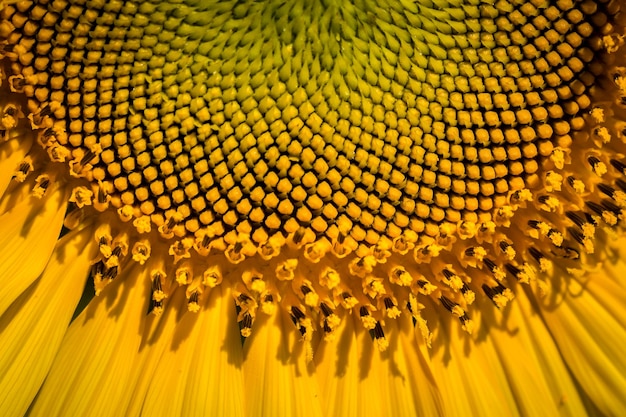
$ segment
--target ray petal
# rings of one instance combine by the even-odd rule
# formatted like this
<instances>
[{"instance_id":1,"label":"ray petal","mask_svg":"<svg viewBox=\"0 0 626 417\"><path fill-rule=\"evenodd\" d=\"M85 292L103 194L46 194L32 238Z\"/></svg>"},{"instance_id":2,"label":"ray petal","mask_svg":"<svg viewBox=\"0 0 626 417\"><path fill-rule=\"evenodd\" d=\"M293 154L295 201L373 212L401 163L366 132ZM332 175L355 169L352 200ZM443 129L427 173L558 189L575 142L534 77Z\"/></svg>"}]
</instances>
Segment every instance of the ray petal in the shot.
<instances>
[{"instance_id":1,"label":"ray petal","mask_svg":"<svg viewBox=\"0 0 626 417\"><path fill-rule=\"evenodd\" d=\"M614 274L622 274L626 269L626 261L617 258L615 265L594 271L588 274L582 283L572 277L565 277L559 284L566 287L562 292L563 298L558 302L537 297L537 302L541 309L541 313L567 365L584 391L603 414L617 416L626 415L626 357L623 353L623 347L626 343L626 290L617 284L618 277Z\"/></svg>"},{"instance_id":2,"label":"ray petal","mask_svg":"<svg viewBox=\"0 0 626 417\"><path fill-rule=\"evenodd\" d=\"M521 414L525 416L536 416L555 415L576 417L585 414L585 407L574 381L540 315L532 306L526 296L522 294L502 312L493 308L492 322L501 324L496 328L492 328L489 335L495 346L500 360L517 403Z\"/></svg>"},{"instance_id":3,"label":"ray petal","mask_svg":"<svg viewBox=\"0 0 626 417\"><path fill-rule=\"evenodd\" d=\"M2 280L2 291L0 291L0 316L23 291L30 286L43 270L54 248L61 229L66 208L66 199L63 190L56 190L40 200L34 197L30 197L12 206L10 210L0 216L0 276Z\"/></svg>"},{"instance_id":4,"label":"ray petal","mask_svg":"<svg viewBox=\"0 0 626 417\"><path fill-rule=\"evenodd\" d=\"M94 254L95 246L92 242L91 231L87 230L72 232L59 241L52 256L41 277L16 300L0 319L0 408L6 416L22 416L28 408L49 370L82 292L90 262Z\"/></svg>"},{"instance_id":5,"label":"ray petal","mask_svg":"<svg viewBox=\"0 0 626 417\"><path fill-rule=\"evenodd\" d=\"M431 311L424 315L431 327L438 322L431 352L431 364L434 376L442 396L445 415L452 416L468 415L493 416L520 416L514 395L511 391L504 367L498 357L497 349L491 339L483 335L469 335L463 331L457 321L453 321L445 316L437 316Z\"/></svg>"},{"instance_id":6,"label":"ray petal","mask_svg":"<svg viewBox=\"0 0 626 417\"><path fill-rule=\"evenodd\" d=\"M297 332L287 314L280 308L272 315L259 314L253 327L252 335L244 342L244 388L247 415L251 417L270 416L274 417L303 416L322 416L316 382L311 363L307 363L306 356L302 351L306 346L297 336Z\"/></svg>"},{"instance_id":7,"label":"ray petal","mask_svg":"<svg viewBox=\"0 0 626 417\"><path fill-rule=\"evenodd\" d=\"M227 290L217 287L208 294L207 307L198 313L187 312L181 317L174 318L159 336L154 348L162 351L162 355L156 360L158 364L148 378L149 384L141 412L142 416L178 415L191 416L243 416L243 379L241 371L242 355L242 347L236 320L235 304ZM177 291L177 299L172 299L173 303L186 303L183 290Z\"/></svg>"},{"instance_id":8,"label":"ray petal","mask_svg":"<svg viewBox=\"0 0 626 417\"><path fill-rule=\"evenodd\" d=\"M401 316L397 321L391 320L385 330L390 346L382 353L375 346L368 332L363 329L360 323L354 323L353 317L345 317L334 338L327 341L322 342L316 353L317 372L325 415L349 416L435 416L442 415L442 408L438 391L428 365L418 345L414 329L409 318Z\"/></svg>"},{"instance_id":9,"label":"ray petal","mask_svg":"<svg viewBox=\"0 0 626 417\"><path fill-rule=\"evenodd\" d=\"M62 342L60 349L48 376L33 405L30 416L84 416L88 415L111 416L123 415L134 387L131 378L146 319L150 280L147 275L147 268L138 273L132 268L119 276L103 290L102 294L90 302L87 308L75 319Z\"/></svg>"}]
</instances>

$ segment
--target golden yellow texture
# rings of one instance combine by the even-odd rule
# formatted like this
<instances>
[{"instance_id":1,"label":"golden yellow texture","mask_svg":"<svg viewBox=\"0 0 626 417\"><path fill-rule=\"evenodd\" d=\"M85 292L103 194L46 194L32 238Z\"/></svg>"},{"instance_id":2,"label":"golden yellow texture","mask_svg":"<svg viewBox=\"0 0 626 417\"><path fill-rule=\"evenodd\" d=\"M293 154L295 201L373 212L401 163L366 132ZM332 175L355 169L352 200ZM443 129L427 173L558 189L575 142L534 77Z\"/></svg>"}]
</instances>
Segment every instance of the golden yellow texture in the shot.
<instances>
[{"instance_id":1,"label":"golden yellow texture","mask_svg":"<svg viewBox=\"0 0 626 417\"><path fill-rule=\"evenodd\" d=\"M39 245L45 254L30 278L12 286L0 304L0 313L13 310L17 299L40 275L60 277L61 260L46 262L66 247L83 246L74 274L90 274L79 304L84 279L65 282L73 294L63 320L74 321L67 334L58 329L58 343L66 347L85 336L98 340L98 326L80 322L93 315L116 341L133 325L149 329L180 325L234 368L258 369L276 355L301 364L285 370L294 378L311 365L334 381L339 366L324 356L334 350L358 357L402 356L402 368L420 368L405 394L442 414L441 398L416 397L421 379L464 380L479 386L482 373L424 363L420 351L463 356L462 341L489 339L488 347L473 354L478 364L506 350L505 336L486 336L510 315L529 322L522 338L531 357L546 355L567 363L578 384L585 370L570 364L577 351L562 359L550 343L526 341L543 332L561 348L568 337L545 310L546 327L533 314L558 300L606 265L617 265L590 304L624 292L619 270L624 267L613 240L622 236L626 201L625 120L626 73L622 48L624 19L620 1L299 1L43 1L4 2L0 11L0 211L11 221L6 248L18 234L31 243L22 226L31 222L20 206L43 210L32 230L49 229ZM119 328L107 328L107 298L122 291L133 312ZM600 405L592 377L571 409L612 413L623 405ZM220 314L233 320L216 339L205 342L199 327L220 321ZM243 389L257 405L278 400L247 379ZM517 365L502 359L484 378L504 381ZM243 359L224 359L217 342L230 346L245 338ZM141 357L142 364L163 353L174 367L182 354L162 347ZM76 352L68 347L49 362L53 373ZM513 381L501 411L525 396ZM34 409L41 413L53 409L52 394L43 394ZM605 319L623 324L621 301ZM288 410L301 410L298 384ZM572 306L571 321L583 326L580 310ZM401 400L386 410L383 400L375 410L394 413ZM452 335L452 317L466 334ZM618 381L620 362L606 380ZM323 397L332 399L337 393L323 386ZM324 405L309 412L332 414ZM156 314L148 319L139 316L144 309ZM380 381L398 377L381 371ZM259 416L276 408L259 406ZM346 358L347 370L360 367ZM187 310L204 317L184 318ZM350 382L368 385L372 377ZM450 405L449 415L463 413ZM510 307L515 296L522 305Z\"/></svg>"}]
</instances>

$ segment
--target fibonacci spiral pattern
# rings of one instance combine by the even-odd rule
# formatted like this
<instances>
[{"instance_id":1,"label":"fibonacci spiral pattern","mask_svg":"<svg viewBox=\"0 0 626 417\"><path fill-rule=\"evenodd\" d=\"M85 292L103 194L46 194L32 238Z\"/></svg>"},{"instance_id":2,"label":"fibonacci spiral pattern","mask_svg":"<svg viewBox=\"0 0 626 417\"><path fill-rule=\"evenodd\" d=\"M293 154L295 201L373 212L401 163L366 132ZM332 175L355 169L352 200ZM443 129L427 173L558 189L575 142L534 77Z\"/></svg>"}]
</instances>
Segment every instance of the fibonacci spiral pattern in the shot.
<instances>
[{"instance_id":1,"label":"fibonacci spiral pattern","mask_svg":"<svg viewBox=\"0 0 626 417\"><path fill-rule=\"evenodd\" d=\"M479 288L500 307L514 296L503 283L507 274L524 283L533 279L533 269L548 270L551 255L576 260L581 250L593 252L592 236L601 219L613 227L622 214L624 181L614 178L586 183L563 168L575 158L585 159L595 174L602 176L611 164L620 176L625 166L611 151L601 157L590 150L611 140L601 108L591 109L591 98L606 55L622 39L612 33L619 8L616 2L534 1L288 1L23 1L1 9L0 34L7 83L17 102L3 108L5 131L27 116L39 143L18 166L15 177L19 182L36 170L34 192L41 196L54 181L72 186L72 208L94 207L98 212L117 212L118 219L105 218L95 236L102 250L92 269L97 292L119 274L130 248L133 260L144 264L152 250L175 261L151 272L154 309L159 312L172 282L188 286L189 309L196 309L203 288L220 284L223 275L214 262L201 259L210 253L223 253L232 265L250 258L263 258L265 265L244 264L234 288L244 337L248 334L257 309L282 301L305 339L317 325L330 335L337 321L334 311L339 306L356 311L376 339L384 339L381 322L408 310L420 324L418 294L431 296L460 319L467 331L472 330L465 310ZM199 282L181 261L190 258L204 271ZM538 215L523 210L531 201L542 211L567 216ZM525 227L538 243L514 242ZM567 198L554 199L565 181ZM118 231L122 222L132 223L131 231ZM618 87L623 75L613 71ZM594 201L601 192L611 199ZM585 187L596 193L587 199Z\"/></svg>"}]
</instances>

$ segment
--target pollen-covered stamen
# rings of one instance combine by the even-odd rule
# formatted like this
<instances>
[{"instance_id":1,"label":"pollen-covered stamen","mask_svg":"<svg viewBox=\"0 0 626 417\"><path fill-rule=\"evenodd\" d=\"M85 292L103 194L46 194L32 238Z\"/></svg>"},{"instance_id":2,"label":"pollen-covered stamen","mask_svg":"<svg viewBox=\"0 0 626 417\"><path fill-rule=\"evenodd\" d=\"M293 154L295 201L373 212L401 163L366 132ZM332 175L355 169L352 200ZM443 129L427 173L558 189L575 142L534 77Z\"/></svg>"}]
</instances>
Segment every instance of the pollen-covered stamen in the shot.
<instances>
[{"instance_id":1,"label":"pollen-covered stamen","mask_svg":"<svg viewBox=\"0 0 626 417\"><path fill-rule=\"evenodd\" d=\"M585 183L582 181L578 179L573 176L567 176L567 181L569 185L575 192L576 193L581 195L585 192L586 188Z\"/></svg>"},{"instance_id":2,"label":"pollen-covered stamen","mask_svg":"<svg viewBox=\"0 0 626 417\"><path fill-rule=\"evenodd\" d=\"M553 266L552 261L547 258L540 250L532 246L527 249L529 253L532 257L538 264L541 272L547 272L551 273Z\"/></svg>"},{"instance_id":3,"label":"pollen-covered stamen","mask_svg":"<svg viewBox=\"0 0 626 417\"><path fill-rule=\"evenodd\" d=\"M242 337L250 337L252 327L255 318L258 305L255 299L236 288L233 294L238 312L238 321Z\"/></svg>"},{"instance_id":4,"label":"pollen-covered stamen","mask_svg":"<svg viewBox=\"0 0 626 417\"><path fill-rule=\"evenodd\" d=\"M461 323L463 330L471 334L473 332L474 324L467 314L459 304L442 295L439 298L439 300L444 307L448 311L458 318Z\"/></svg>"},{"instance_id":5,"label":"pollen-covered stamen","mask_svg":"<svg viewBox=\"0 0 626 417\"><path fill-rule=\"evenodd\" d=\"M143 266L149 258L151 254L151 246L149 241L144 239L137 241L133 244L133 247L131 252L133 260Z\"/></svg>"},{"instance_id":6,"label":"pollen-covered stamen","mask_svg":"<svg viewBox=\"0 0 626 417\"><path fill-rule=\"evenodd\" d=\"M610 226L615 226L618 222L621 216L621 209L609 201L603 200L601 204L591 201L586 201L585 204L591 211L597 214L599 218L605 223Z\"/></svg>"},{"instance_id":7,"label":"pollen-covered stamen","mask_svg":"<svg viewBox=\"0 0 626 417\"><path fill-rule=\"evenodd\" d=\"M501 281L505 278L505 273L502 269L498 264L492 260L488 258L483 259L483 263L491 273L493 277L496 281Z\"/></svg>"},{"instance_id":8,"label":"pollen-covered stamen","mask_svg":"<svg viewBox=\"0 0 626 417\"><path fill-rule=\"evenodd\" d=\"M365 328L371 330L375 327L377 322L378 322L370 313L369 309L365 306L361 306L359 309L359 316L361 320L361 322Z\"/></svg>"},{"instance_id":9,"label":"pollen-covered stamen","mask_svg":"<svg viewBox=\"0 0 626 417\"><path fill-rule=\"evenodd\" d=\"M312 288L312 284L309 282L304 282L300 287L300 291L303 297L304 304L310 307L316 307L319 303L319 296Z\"/></svg>"},{"instance_id":10,"label":"pollen-covered stamen","mask_svg":"<svg viewBox=\"0 0 626 417\"><path fill-rule=\"evenodd\" d=\"M297 328L301 335L304 340L311 340L312 334L314 328L311 319L307 317L301 308L297 306L290 306L289 310L292 321Z\"/></svg>"},{"instance_id":11,"label":"pollen-covered stamen","mask_svg":"<svg viewBox=\"0 0 626 417\"><path fill-rule=\"evenodd\" d=\"M591 167L593 172L597 175L601 177L607 173L607 168L605 163L601 161L598 157L592 155L587 158L587 161Z\"/></svg>"},{"instance_id":12,"label":"pollen-covered stamen","mask_svg":"<svg viewBox=\"0 0 626 417\"><path fill-rule=\"evenodd\" d=\"M31 157L27 157L22 161L19 164L12 178L19 182L24 182L26 178L29 173L34 171L34 167L33 162Z\"/></svg>"},{"instance_id":13,"label":"pollen-covered stamen","mask_svg":"<svg viewBox=\"0 0 626 417\"><path fill-rule=\"evenodd\" d=\"M251 315L249 311L242 311L240 314L240 319L238 320L240 329L241 336L245 338L249 337L251 334L252 327L254 320L253 316Z\"/></svg>"},{"instance_id":14,"label":"pollen-covered stamen","mask_svg":"<svg viewBox=\"0 0 626 417\"><path fill-rule=\"evenodd\" d=\"M223 276L221 270L218 265L212 265L206 269L203 273L203 279L202 284L210 288L213 288L222 283Z\"/></svg>"},{"instance_id":15,"label":"pollen-covered stamen","mask_svg":"<svg viewBox=\"0 0 626 417\"><path fill-rule=\"evenodd\" d=\"M195 313L199 311L200 310L199 299L200 294L198 290L194 291L193 291L187 296L188 302L187 301L188 310Z\"/></svg>"},{"instance_id":16,"label":"pollen-covered stamen","mask_svg":"<svg viewBox=\"0 0 626 417\"><path fill-rule=\"evenodd\" d=\"M385 315L390 318L396 318L400 316L401 312L397 305L397 304L393 299L389 297L386 297L383 299Z\"/></svg>"},{"instance_id":17,"label":"pollen-covered stamen","mask_svg":"<svg viewBox=\"0 0 626 417\"><path fill-rule=\"evenodd\" d=\"M389 275L389 281L393 284L401 286L410 287L414 280L413 276L402 266L395 266L390 270Z\"/></svg>"},{"instance_id":18,"label":"pollen-covered stamen","mask_svg":"<svg viewBox=\"0 0 626 417\"><path fill-rule=\"evenodd\" d=\"M373 340L375 345L380 352L384 351L388 348L389 344L386 338L385 339L385 334L381 322L377 321L374 328L370 330L370 334Z\"/></svg>"},{"instance_id":19,"label":"pollen-covered stamen","mask_svg":"<svg viewBox=\"0 0 626 417\"><path fill-rule=\"evenodd\" d=\"M36 198L43 198L51 184L52 179L50 175L46 174L43 174L38 176L35 180L35 184L33 188L32 193Z\"/></svg>"},{"instance_id":20,"label":"pollen-covered stamen","mask_svg":"<svg viewBox=\"0 0 626 417\"><path fill-rule=\"evenodd\" d=\"M481 287L486 295L487 295L498 308L504 308L508 302L514 298L512 291L504 286L501 282L497 282L495 286L484 284Z\"/></svg>"},{"instance_id":21,"label":"pollen-covered stamen","mask_svg":"<svg viewBox=\"0 0 626 417\"><path fill-rule=\"evenodd\" d=\"M92 205L93 199L93 192L87 188L82 186L77 187L73 188L69 201L76 204L77 207L80 208Z\"/></svg>"},{"instance_id":22,"label":"pollen-covered stamen","mask_svg":"<svg viewBox=\"0 0 626 417\"><path fill-rule=\"evenodd\" d=\"M167 296L163 289L164 279L163 275L159 272L155 272L151 275L152 285L152 299L157 301L161 301Z\"/></svg>"},{"instance_id":23,"label":"pollen-covered stamen","mask_svg":"<svg viewBox=\"0 0 626 417\"><path fill-rule=\"evenodd\" d=\"M465 283L462 278L452 271L447 268L442 271L444 277L443 282L451 288L456 292L460 291L463 287Z\"/></svg>"},{"instance_id":24,"label":"pollen-covered stamen","mask_svg":"<svg viewBox=\"0 0 626 417\"><path fill-rule=\"evenodd\" d=\"M529 231L529 235L537 240L541 237L547 237L551 244L557 247L561 246L563 242L563 237L562 233L551 226L545 222L536 220L529 220L527 223L530 228Z\"/></svg>"},{"instance_id":25,"label":"pollen-covered stamen","mask_svg":"<svg viewBox=\"0 0 626 417\"><path fill-rule=\"evenodd\" d=\"M510 243L503 240L499 242L499 247L502 252L509 261L511 261L515 258L516 254L516 252L511 243Z\"/></svg>"},{"instance_id":26,"label":"pollen-covered stamen","mask_svg":"<svg viewBox=\"0 0 626 417\"><path fill-rule=\"evenodd\" d=\"M116 265L111 267L106 267L104 260L99 260L92 265L91 276L93 277L95 293L97 297L107 285L118 276L119 270L119 266Z\"/></svg>"}]
</instances>

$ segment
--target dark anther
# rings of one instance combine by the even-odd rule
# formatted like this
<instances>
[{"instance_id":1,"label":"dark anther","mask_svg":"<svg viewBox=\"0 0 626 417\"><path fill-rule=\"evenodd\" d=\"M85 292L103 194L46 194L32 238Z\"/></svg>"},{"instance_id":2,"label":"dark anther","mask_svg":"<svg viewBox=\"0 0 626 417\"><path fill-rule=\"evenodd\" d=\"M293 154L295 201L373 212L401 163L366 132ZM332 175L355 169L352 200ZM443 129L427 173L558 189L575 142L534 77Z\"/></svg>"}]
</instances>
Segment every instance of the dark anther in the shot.
<instances>
[{"instance_id":1,"label":"dark anther","mask_svg":"<svg viewBox=\"0 0 626 417\"><path fill-rule=\"evenodd\" d=\"M97 199L100 204L104 204L106 201L107 193L103 190L100 188L99 187L97 194Z\"/></svg>"},{"instance_id":2,"label":"dark anther","mask_svg":"<svg viewBox=\"0 0 626 417\"><path fill-rule=\"evenodd\" d=\"M155 277L152 282L152 290L153 292L158 291L162 291L162 285L160 277Z\"/></svg>"},{"instance_id":3,"label":"dark anther","mask_svg":"<svg viewBox=\"0 0 626 417\"><path fill-rule=\"evenodd\" d=\"M506 265L505 263L505 268L515 279L519 279L519 276L521 272L521 270L515 266L509 263L507 263Z\"/></svg>"},{"instance_id":4,"label":"dark anther","mask_svg":"<svg viewBox=\"0 0 626 417\"><path fill-rule=\"evenodd\" d=\"M112 251L112 255L115 256L119 257L122 253L122 247L120 246L116 246Z\"/></svg>"},{"instance_id":5,"label":"dark anther","mask_svg":"<svg viewBox=\"0 0 626 417\"><path fill-rule=\"evenodd\" d=\"M603 183L601 183L597 185L598 189L607 196L612 198L615 191L613 188Z\"/></svg>"},{"instance_id":6,"label":"dark anther","mask_svg":"<svg viewBox=\"0 0 626 417\"><path fill-rule=\"evenodd\" d=\"M83 156L80 161L79 165L83 166L85 165L94 159L96 155L93 151L89 150L83 155Z\"/></svg>"},{"instance_id":7,"label":"dark anther","mask_svg":"<svg viewBox=\"0 0 626 417\"><path fill-rule=\"evenodd\" d=\"M473 257L475 253L475 248L473 247L469 247L465 250L465 254L468 256Z\"/></svg>"},{"instance_id":8,"label":"dark anther","mask_svg":"<svg viewBox=\"0 0 626 417\"><path fill-rule=\"evenodd\" d=\"M595 168L596 165L601 162L597 157L593 156L589 156L587 159L587 160L591 166Z\"/></svg>"},{"instance_id":9,"label":"dark anther","mask_svg":"<svg viewBox=\"0 0 626 417\"><path fill-rule=\"evenodd\" d=\"M385 308L388 309L395 307L395 305L391 299L387 297L384 300Z\"/></svg>"},{"instance_id":10,"label":"dark anther","mask_svg":"<svg viewBox=\"0 0 626 417\"><path fill-rule=\"evenodd\" d=\"M581 217L576 213L571 211L566 211L565 213L566 217L570 219L573 223L580 227L582 227L582 225L586 223L586 220Z\"/></svg>"},{"instance_id":11,"label":"dark anther","mask_svg":"<svg viewBox=\"0 0 626 417\"><path fill-rule=\"evenodd\" d=\"M540 260L545 258L545 256L537 249L531 246L529 249L529 252L534 259L539 262Z\"/></svg>"},{"instance_id":12,"label":"dark anther","mask_svg":"<svg viewBox=\"0 0 626 417\"><path fill-rule=\"evenodd\" d=\"M420 288L424 288L428 283L427 281L423 280L418 280L417 283L420 287Z\"/></svg>"},{"instance_id":13,"label":"dark anther","mask_svg":"<svg viewBox=\"0 0 626 417\"><path fill-rule=\"evenodd\" d=\"M443 273L446 278L449 279L455 275L455 274L447 269L443 269Z\"/></svg>"},{"instance_id":14,"label":"dark anther","mask_svg":"<svg viewBox=\"0 0 626 417\"><path fill-rule=\"evenodd\" d=\"M498 295L499 293L494 289L490 287L486 284L482 284L481 288L482 288L484 293L492 300L493 300L494 296Z\"/></svg>"},{"instance_id":15,"label":"dark anther","mask_svg":"<svg viewBox=\"0 0 626 417\"><path fill-rule=\"evenodd\" d=\"M100 278L103 274L105 269L105 265L103 261L101 260L92 265L92 270L91 272L94 277L100 276Z\"/></svg>"},{"instance_id":16,"label":"dark anther","mask_svg":"<svg viewBox=\"0 0 626 417\"><path fill-rule=\"evenodd\" d=\"M626 164L623 163L615 159L611 159L610 162L613 167L621 173L621 174L626 175Z\"/></svg>"},{"instance_id":17,"label":"dark anther","mask_svg":"<svg viewBox=\"0 0 626 417\"><path fill-rule=\"evenodd\" d=\"M291 310L292 315L298 319L302 319L306 317L304 313L297 307L292 305Z\"/></svg>"},{"instance_id":18,"label":"dark anther","mask_svg":"<svg viewBox=\"0 0 626 417\"><path fill-rule=\"evenodd\" d=\"M602 206L607 210L615 214L615 215L619 215L621 213L621 209L612 201L607 199L603 199L601 202Z\"/></svg>"},{"instance_id":19,"label":"dark anther","mask_svg":"<svg viewBox=\"0 0 626 417\"><path fill-rule=\"evenodd\" d=\"M117 277L118 271L118 266L114 266L105 270L103 278L107 279L112 280Z\"/></svg>"},{"instance_id":20,"label":"dark anther","mask_svg":"<svg viewBox=\"0 0 626 417\"><path fill-rule=\"evenodd\" d=\"M21 162L18 169L21 173L26 174L27 174L31 166L30 164L26 162Z\"/></svg>"},{"instance_id":21,"label":"dark anther","mask_svg":"<svg viewBox=\"0 0 626 417\"><path fill-rule=\"evenodd\" d=\"M241 328L251 328L252 326L252 316L247 312L245 312L243 316L243 318L241 322Z\"/></svg>"},{"instance_id":22,"label":"dark anther","mask_svg":"<svg viewBox=\"0 0 626 417\"><path fill-rule=\"evenodd\" d=\"M584 204L588 207L594 212L599 215L601 215L604 210L601 205L598 204L594 202L588 201Z\"/></svg>"},{"instance_id":23,"label":"dark anther","mask_svg":"<svg viewBox=\"0 0 626 417\"><path fill-rule=\"evenodd\" d=\"M499 245L502 252L506 253L507 249L511 246L508 242L504 241L500 241Z\"/></svg>"},{"instance_id":24,"label":"dark anther","mask_svg":"<svg viewBox=\"0 0 626 417\"><path fill-rule=\"evenodd\" d=\"M626 181L625 181L620 178L615 181L615 183L622 191L626 192Z\"/></svg>"},{"instance_id":25,"label":"dark anther","mask_svg":"<svg viewBox=\"0 0 626 417\"><path fill-rule=\"evenodd\" d=\"M536 220L529 220L527 224L528 224L528 226L534 229L537 229L539 225L540 222Z\"/></svg>"},{"instance_id":26,"label":"dark anther","mask_svg":"<svg viewBox=\"0 0 626 417\"><path fill-rule=\"evenodd\" d=\"M297 245L301 243L302 239L304 238L305 230L304 228L299 228L294 234L293 239L293 243Z\"/></svg>"},{"instance_id":27,"label":"dark anther","mask_svg":"<svg viewBox=\"0 0 626 417\"><path fill-rule=\"evenodd\" d=\"M567 230L572 237L580 244L584 244L584 236L581 231L573 227L568 227Z\"/></svg>"},{"instance_id":28,"label":"dark anther","mask_svg":"<svg viewBox=\"0 0 626 417\"><path fill-rule=\"evenodd\" d=\"M302 285L300 288L304 296L305 295L309 293L313 291L308 287L306 285Z\"/></svg>"},{"instance_id":29,"label":"dark anther","mask_svg":"<svg viewBox=\"0 0 626 417\"><path fill-rule=\"evenodd\" d=\"M484 258L483 261L483 263L487 266L489 270L493 273L496 268L496 266L495 262L494 262L488 258Z\"/></svg>"},{"instance_id":30,"label":"dark anther","mask_svg":"<svg viewBox=\"0 0 626 417\"><path fill-rule=\"evenodd\" d=\"M161 309L163 307L163 303L162 301L158 301L153 299L151 302L151 306L150 311L157 310Z\"/></svg>"},{"instance_id":31,"label":"dark anther","mask_svg":"<svg viewBox=\"0 0 626 417\"><path fill-rule=\"evenodd\" d=\"M376 322L376 324L373 330L372 329L373 336L374 338L379 339L383 338L385 337L383 329L380 323L381 322Z\"/></svg>"},{"instance_id":32,"label":"dark anther","mask_svg":"<svg viewBox=\"0 0 626 417\"><path fill-rule=\"evenodd\" d=\"M439 299L442 304L448 311L452 312L452 309L457 306L457 304L446 297L445 296L441 296Z\"/></svg>"},{"instance_id":33,"label":"dark anther","mask_svg":"<svg viewBox=\"0 0 626 417\"><path fill-rule=\"evenodd\" d=\"M568 176L567 180L569 185L572 187L573 187L574 183L576 180L576 178L572 176Z\"/></svg>"},{"instance_id":34,"label":"dark anther","mask_svg":"<svg viewBox=\"0 0 626 417\"><path fill-rule=\"evenodd\" d=\"M323 330L325 333L329 333L333 330L328 326L326 318L323 322Z\"/></svg>"},{"instance_id":35,"label":"dark anther","mask_svg":"<svg viewBox=\"0 0 626 417\"><path fill-rule=\"evenodd\" d=\"M237 298L241 303L245 303L251 299L250 297L242 293Z\"/></svg>"},{"instance_id":36,"label":"dark anther","mask_svg":"<svg viewBox=\"0 0 626 417\"><path fill-rule=\"evenodd\" d=\"M270 294L269 294L265 296L264 300L266 303L270 303L273 302L273 296Z\"/></svg>"},{"instance_id":37,"label":"dark anther","mask_svg":"<svg viewBox=\"0 0 626 417\"><path fill-rule=\"evenodd\" d=\"M359 313L361 317L368 316L369 314L369 312L365 306L361 306L363 307L360 307Z\"/></svg>"},{"instance_id":38,"label":"dark anther","mask_svg":"<svg viewBox=\"0 0 626 417\"><path fill-rule=\"evenodd\" d=\"M45 191L48 188L50 184L50 182L49 178L43 178L40 183L39 186L39 187Z\"/></svg>"},{"instance_id":39,"label":"dark anther","mask_svg":"<svg viewBox=\"0 0 626 417\"><path fill-rule=\"evenodd\" d=\"M321 310L326 317L327 317L334 313L333 312L331 308L326 305L325 303L321 303L320 306Z\"/></svg>"}]
</instances>

